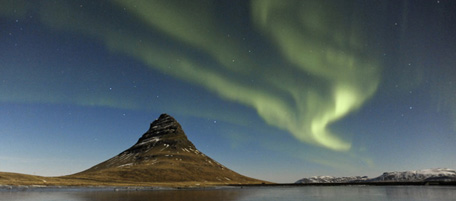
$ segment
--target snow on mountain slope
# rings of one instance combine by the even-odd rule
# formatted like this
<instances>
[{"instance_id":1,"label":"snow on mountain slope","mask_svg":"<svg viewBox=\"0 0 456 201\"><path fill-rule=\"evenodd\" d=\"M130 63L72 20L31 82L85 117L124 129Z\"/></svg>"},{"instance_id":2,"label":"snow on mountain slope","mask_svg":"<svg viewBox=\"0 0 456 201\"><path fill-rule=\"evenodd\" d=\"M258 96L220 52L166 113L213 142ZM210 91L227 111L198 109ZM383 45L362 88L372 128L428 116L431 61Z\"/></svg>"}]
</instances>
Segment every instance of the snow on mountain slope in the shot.
<instances>
[{"instance_id":1,"label":"snow on mountain slope","mask_svg":"<svg viewBox=\"0 0 456 201\"><path fill-rule=\"evenodd\" d=\"M362 176L364 177L358 176L346 177L342 177L324 176L315 176L308 178L304 178L295 182L296 183L339 183L358 182L362 182L367 180L369 178L366 176Z\"/></svg>"},{"instance_id":2,"label":"snow on mountain slope","mask_svg":"<svg viewBox=\"0 0 456 201\"><path fill-rule=\"evenodd\" d=\"M438 180L439 178L443 180L447 180L456 179L456 170L445 168L436 168L432 169L428 169L411 171L396 172L386 172L379 176L370 180L371 181L423 181L432 179L434 180Z\"/></svg>"},{"instance_id":3,"label":"snow on mountain slope","mask_svg":"<svg viewBox=\"0 0 456 201\"><path fill-rule=\"evenodd\" d=\"M445 168L434 168L432 169L427 169L421 170L409 171L397 172L399 171L391 172L386 172L379 176L374 178L368 178L367 176L361 177L362 176L344 177L322 176L317 176L306 178L301 179L295 182L304 184L309 183L345 183L368 182L409 182L432 181L456 181L456 170Z\"/></svg>"}]
</instances>

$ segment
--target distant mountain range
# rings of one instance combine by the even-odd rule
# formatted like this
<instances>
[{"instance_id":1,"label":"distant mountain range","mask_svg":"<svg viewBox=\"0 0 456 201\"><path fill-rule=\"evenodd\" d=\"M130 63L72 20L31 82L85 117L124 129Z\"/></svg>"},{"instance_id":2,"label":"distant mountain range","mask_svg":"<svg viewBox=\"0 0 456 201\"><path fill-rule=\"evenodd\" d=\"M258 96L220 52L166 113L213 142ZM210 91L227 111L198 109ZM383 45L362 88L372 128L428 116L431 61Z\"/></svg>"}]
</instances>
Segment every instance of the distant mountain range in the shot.
<instances>
[{"instance_id":1,"label":"distant mountain range","mask_svg":"<svg viewBox=\"0 0 456 201\"><path fill-rule=\"evenodd\" d=\"M453 182L456 181L456 170L445 168L435 168L433 169L428 169L412 171L394 172L386 172L379 176L374 178L369 178L366 176L340 177L326 176L317 176L306 178L300 179L294 183L301 184L324 183L345 183L378 182L417 182L440 181L449 181Z\"/></svg>"}]
</instances>

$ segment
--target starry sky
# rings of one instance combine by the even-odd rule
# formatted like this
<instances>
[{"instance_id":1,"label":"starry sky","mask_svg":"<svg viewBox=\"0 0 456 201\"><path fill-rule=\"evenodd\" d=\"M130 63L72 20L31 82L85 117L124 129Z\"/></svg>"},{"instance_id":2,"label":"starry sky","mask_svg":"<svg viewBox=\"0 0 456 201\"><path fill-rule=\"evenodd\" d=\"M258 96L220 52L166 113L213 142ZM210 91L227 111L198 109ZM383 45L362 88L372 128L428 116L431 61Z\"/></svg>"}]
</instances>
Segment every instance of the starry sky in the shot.
<instances>
[{"instance_id":1,"label":"starry sky","mask_svg":"<svg viewBox=\"0 0 456 201\"><path fill-rule=\"evenodd\" d=\"M288 0L118 0L106 1L67 0L52 1L0 0L0 140L0 171L53 176L69 174L84 170L117 154L133 145L161 113L168 113L178 120L189 138L201 151L229 168L248 176L276 182L293 182L304 177L319 175L348 176L357 175L378 176L383 172L443 167L456 169L456 19L456 0L316 0L312 1Z\"/></svg>"}]
</instances>

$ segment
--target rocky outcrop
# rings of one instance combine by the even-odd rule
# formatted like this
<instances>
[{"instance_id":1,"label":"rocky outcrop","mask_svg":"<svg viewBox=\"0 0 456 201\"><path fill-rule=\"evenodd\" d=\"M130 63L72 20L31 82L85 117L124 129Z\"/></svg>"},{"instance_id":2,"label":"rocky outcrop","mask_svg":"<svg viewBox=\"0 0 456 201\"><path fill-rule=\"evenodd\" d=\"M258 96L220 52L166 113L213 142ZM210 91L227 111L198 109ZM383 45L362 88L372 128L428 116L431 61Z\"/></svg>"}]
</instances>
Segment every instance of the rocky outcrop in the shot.
<instances>
[{"instance_id":1,"label":"rocky outcrop","mask_svg":"<svg viewBox=\"0 0 456 201\"><path fill-rule=\"evenodd\" d=\"M181 126L174 118L167 114L162 114L159 118L151 123L148 131L142 135L142 136L135 145L120 154L134 153L138 153L146 151L156 146L164 145L172 147L171 149L179 147L184 147L191 148L196 150L196 147L188 139Z\"/></svg>"}]
</instances>

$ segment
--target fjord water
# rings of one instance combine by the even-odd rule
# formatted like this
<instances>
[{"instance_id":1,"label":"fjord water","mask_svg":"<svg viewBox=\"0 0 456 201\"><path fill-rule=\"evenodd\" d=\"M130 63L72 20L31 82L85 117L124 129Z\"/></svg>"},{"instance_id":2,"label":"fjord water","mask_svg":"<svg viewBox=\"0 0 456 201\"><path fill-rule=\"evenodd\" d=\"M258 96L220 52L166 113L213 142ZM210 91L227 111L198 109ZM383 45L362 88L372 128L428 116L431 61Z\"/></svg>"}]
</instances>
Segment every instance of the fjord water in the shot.
<instances>
[{"instance_id":1,"label":"fjord water","mask_svg":"<svg viewBox=\"0 0 456 201\"><path fill-rule=\"evenodd\" d=\"M158 201L237 201L303 201L324 201L328 200L347 201L362 201L366 200L375 201L382 201L386 200L399 201L443 201L456 200L456 187L432 186L331 186L325 187L309 186L303 187L256 187L200 190L168 190L146 191L114 191L72 190L60 190L56 191L42 190L12 191L0 191L0 201L58 201L62 200L69 201L147 201L151 200Z\"/></svg>"}]
</instances>

